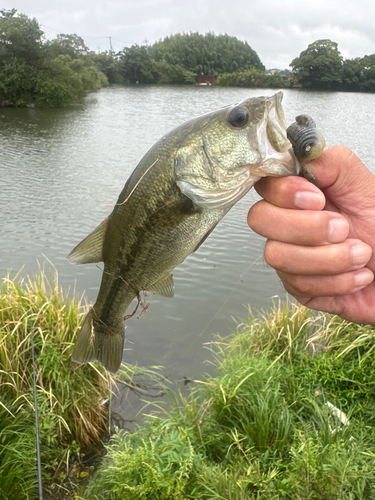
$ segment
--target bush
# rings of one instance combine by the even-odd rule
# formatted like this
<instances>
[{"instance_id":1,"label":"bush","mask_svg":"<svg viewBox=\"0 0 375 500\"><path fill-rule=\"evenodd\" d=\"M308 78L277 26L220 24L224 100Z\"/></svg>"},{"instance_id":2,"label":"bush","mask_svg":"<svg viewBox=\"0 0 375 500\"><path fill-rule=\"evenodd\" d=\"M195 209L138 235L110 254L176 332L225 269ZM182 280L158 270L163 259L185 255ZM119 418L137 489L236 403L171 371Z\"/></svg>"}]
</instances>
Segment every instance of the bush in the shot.
<instances>
[{"instance_id":1,"label":"bush","mask_svg":"<svg viewBox=\"0 0 375 500\"><path fill-rule=\"evenodd\" d=\"M145 500L160 498L266 500L286 498L298 500L375 499L375 443L374 424L368 421L375 399L373 355L375 334L373 329L353 325L338 318L312 312L302 307L281 304L269 313L257 318L250 314L231 337L217 340L213 347L217 359L218 375L209 377L193 390L189 398L177 396L172 411L157 414L134 433L117 433L108 449L107 458L89 485L84 497L91 500L134 498ZM361 391L352 390L350 399L345 396L349 380L356 387L361 387ZM341 410L349 415L350 425L344 415Z\"/></svg>"}]
</instances>

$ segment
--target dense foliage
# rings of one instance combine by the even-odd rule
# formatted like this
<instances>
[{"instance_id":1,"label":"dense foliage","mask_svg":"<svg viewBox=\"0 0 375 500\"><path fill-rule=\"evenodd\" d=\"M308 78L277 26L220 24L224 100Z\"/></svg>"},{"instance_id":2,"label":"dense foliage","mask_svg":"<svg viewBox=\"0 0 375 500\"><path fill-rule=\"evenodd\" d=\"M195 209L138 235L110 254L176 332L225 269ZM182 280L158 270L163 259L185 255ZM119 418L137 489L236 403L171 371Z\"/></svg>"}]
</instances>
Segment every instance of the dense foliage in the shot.
<instances>
[{"instance_id":1,"label":"dense foliage","mask_svg":"<svg viewBox=\"0 0 375 500\"><path fill-rule=\"evenodd\" d=\"M263 71L265 68L255 51L245 42L240 41L235 37L227 35L216 35L212 33L207 33L204 35L197 33L190 33L188 34L178 34L167 37L154 44L150 47L150 54L156 62L164 61L173 66L178 64L183 68L196 74L215 75L237 71L242 71L247 70L253 67Z\"/></svg>"},{"instance_id":2,"label":"dense foliage","mask_svg":"<svg viewBox=\"0 0 375 500\"><path fill-rule=\"evenodd\" d=\"M294 82L305 88L341 90L352 91L364 91L375 92L375 55L365 56L361 58L349 59L343 60L336 43L326 39L324 40L318 40L308 46L308 48L292 61L291 65L294 77Z\"/></svg>"},{"instance_id":3,"label":"dense foliage","mask_svg":"<svg viewBox=\"0 0 375 500\"><path fill-rule=\"evenodd\" d=\"M255 51L247 43L227 35L216 35L212 33L201 34L197 33L189 33L187 34L176 34L159 41L150 46L142 46L134 45L129 48L124 48L119 54L119 70L125 82L130 83L192 83L197 74L216 75L236 71L244 71L253 68L264 71L264 67Z\"/></svg>"},{"instance_id":4,"label":"dense foliage","mask_svg":"<svg viewBox=\"0 0 375 500\"><path fill-rule=\"evenodd\" d=\"M337 88L341 81L341 77L342 57L339 52L337 43L327 40L319 40L307 46L309 47L291 62L291 66L296 77L299 83L306 87L330 89L331 88Z\"/></svg>"},{"instance_id":5,"label":"dense foliage","mask_svg":"<svg viewBox=\"0 0 375 500\"><path fill-rule=\"evenodd\" d=\"M62 106L75 102L84 92L100 88L107 80L103 73L99 72L82 39L76 35L59 35L54 41L44 42L44 34L36 19L31 19L23 14L17 14L16 9L9 10L0 10L0 105L22 106L35 104L46 107Z\"/></svg>"},{"instance_id":6,"label":"dense foliage","mask_svg":"<svg viewBox=\"0 0 375 500\"><path fill-rule=\"evenodd\" d=\"M249 70L232 73L227 73L220 75L214 85L262 88L287 88L291 86L290 72L281 72L277 71L273 72L268 72L254 68L249 69Z\"/></svg>"},{"instance_id":7,"label":"dense foliage","mask_svg":"<svg viewBox=\"0 0 375 500\"><path fill-rule=\"evenodd\" d=\"M5 500L30 500L36 497L37 485L35 423L33 387L32 342L35 346L37 398L39 414L39 428L44 485L54 485L56 494L57 485L61 483L77 468L76 458L82 453L100 447L102 435L107 425L107 408L100 402L109 395L111 379L104 374L104 369L98 369L91 365L80 366L71 364L71 352L82 317L87 309L74 300L69 301L58 285L57 276L49 280L42 271L37 277L23 280L4 278L0 288L0 498Z\"/></svg>"},{"instance_id":8,"label":"dense foliage","mask_svg":"<svg viewBox=\"0 0 375 500\"><path fill-rule=\"evenodd\" d=\"M97 475L90 483L84 497L90 500L164 500L182 498L200 500L236 499L241 500L330 500L334 499L375 500L375 441L374 330L370 327L361 327L328 315L314 313L302 307L281 305L262 318L249 317L230 338L218 340L215 350L218 362L218 374L207 379L187 398L179 397L173 410L150 417L148 424L131 433L122 431L117 434L108 448L108 454Z\"/></svg>"},{"instance_id":9,"label":"dense foliage","mask_svg":"<svg viewBox=\"0 0 375 500\"><path fill-rule=\"evenodd\" d=\"M112 51L99 54L90 51L82 38L76 35L60 34L53 40L46 41L38 20L17 13L16 9L8 10L1 9L0 14L0 106L20 106L35 105L47 107L65 106L74 102L87 91L93 91L108 83L127 84L141 83L178 84L193 84L197 75L217 75L216 85L267 88L282 88L298 86L303 88L375 92L375 55L369 55L359 58L343 60L336 43L328 39L316 41L291 62L292 71L266 70L255 51L246 43L228 35L185 33L172 35L151 45L134 45L126 47L117 54Z\"/></svg>"}]
</instances>

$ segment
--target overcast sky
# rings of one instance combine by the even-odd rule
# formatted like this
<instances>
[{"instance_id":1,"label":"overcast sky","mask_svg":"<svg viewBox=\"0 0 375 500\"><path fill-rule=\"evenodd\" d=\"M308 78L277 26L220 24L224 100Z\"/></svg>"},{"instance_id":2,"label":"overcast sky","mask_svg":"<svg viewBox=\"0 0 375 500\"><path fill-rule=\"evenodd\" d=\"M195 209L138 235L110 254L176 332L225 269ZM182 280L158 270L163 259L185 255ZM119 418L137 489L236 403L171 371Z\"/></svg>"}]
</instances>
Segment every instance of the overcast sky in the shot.
<instances>
[{"instance_id":1,"label":"overcast sky","mask_svg":"<svg viewBox=\"0 0 375 500\"><path fill-rule=\"evenodd\" d=\"M3 0L1 7L7 9L16 8L18 12L36 18L42 26L47 38L53 38L60 33L80 35L92 50L101 51L110 49L110 36L113 50L118 51L133 44L151 43L168 35L180 32L198 32L203 34L209 31L219 34L228 34L247 42L257 53L266 68L285 69L308 45L316 40L328 38L338 43L338 47L344 58L353 58L375 53L375 0L49 0Z\"/></svg>"}]
</instances>

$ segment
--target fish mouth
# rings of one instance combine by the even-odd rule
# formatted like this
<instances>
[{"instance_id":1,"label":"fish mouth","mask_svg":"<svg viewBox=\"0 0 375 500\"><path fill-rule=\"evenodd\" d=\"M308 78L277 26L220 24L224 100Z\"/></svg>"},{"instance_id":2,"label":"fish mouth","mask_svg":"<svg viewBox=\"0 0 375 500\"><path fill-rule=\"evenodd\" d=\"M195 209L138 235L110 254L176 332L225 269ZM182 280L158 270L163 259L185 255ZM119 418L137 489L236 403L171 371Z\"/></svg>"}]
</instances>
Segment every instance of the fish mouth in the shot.
<instances>
[{"instance_id":1,"label":"fish mouth","mask_svg":"<svg viewBox=\"0 0 375 500\"><path fill-rule=\"evenodd\" d=\"M301 167L293 151L292 146L287 137L285 118L281 103L284 94L280 91L272 96L265 98L265 108L263 120L260 122L257 130L258 146L262 161L255 169L251 169L252 173L262 176L272 176L295 175L299 173Z\"/></svg>"},{"instance_id":2,"label":"fish mouth","mask_svg":"<svg viewBox=\"0 0 375 500\"><path fill-rule=\"evenodd\" d=\"M282 92L278 92L273 96L267 99L266 117L267 123L266 131L268 140L274 151L282 153L288 150L291 146L291 144L287 137L285 118L281 104L283 96Z\"/></svg>"}]
</instances>

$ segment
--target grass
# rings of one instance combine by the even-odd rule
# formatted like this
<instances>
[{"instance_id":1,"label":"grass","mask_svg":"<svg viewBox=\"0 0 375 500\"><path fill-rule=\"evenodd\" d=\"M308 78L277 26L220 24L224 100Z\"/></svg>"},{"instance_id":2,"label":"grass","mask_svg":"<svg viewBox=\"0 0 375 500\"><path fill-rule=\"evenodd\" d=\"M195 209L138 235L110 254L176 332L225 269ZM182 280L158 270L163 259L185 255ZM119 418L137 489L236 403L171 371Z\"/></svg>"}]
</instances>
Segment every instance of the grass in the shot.
<instances>
[{"instance_id":1,"label":"grass","mask_svg":"<svg viewBox=\"0 0 375 500\"><path fill-rule=\"evenodd\" d=\"M215 356L216 374L195 385L189 396L169 394L172 402L168 410L159 402L159 411L148 416L147 422L134 432L117 431L107 446L107 454L95 475L84 464L85 456L100 449L103 436L108 427L108 409L101 402L107 397L115 383L120 382L143 395L152 381L158 382L153 391L158 391L160 386L158 370L125 366L116 380L110 378L101 367L94 364L79 366L71 363L70 355L81 320L88 308L83 301L69 300L59 286L56 274L48 278L43 271L33 278L4 278L0 295L0 500L34 500L37 495L35 420L32 375L31 340L33 336L36 350L37 390L45 498L82 498L92 500L151 500L155 499L266 500L276 499L321 500L330 499L375 500L375 329L362 327L325 314L318 314L290 303L276 305L272 311L256 317L250 314L229 338L218 338L210 347ZM86 489L78 484L88 471L90 480ZM340 421L338 409L345 413L350 423Z\"/></svg>"},{"instance_id":2,"label":"grass","mask_svg":"<svg viewBox=\"0 0 375 500\"><path fill-rule=\"evenodd\" d=\"M94 467L87 467L88 458L101 454L103 450L102 439L108 435L111 420L106 402L120 383L139 394L148 395L151 389L154 397L160 390L161 377L157 367L147 369L124 364L116 377L112 377L98 364L77 365L71 362L71 352L82 320L89 308L83 299L69 298L59 285L57 273L53 272L49 275L42 269L34 277L12 278L8 275L2 281L0 292L0 500L34 500L37 496L36 434L33 387L32 338L35 346L37 395L44 493L45 498L65 498L80 489L80 480L87 481L86 477Z\"/></svg>"},{"instance_id":3,"label":"grass","mask_svg":"<svg viewBox=\"0 0 375 500\"><path fill-rule=\"evenodd\" d=\"M99 446L103 433L107 427L107 410L100 401L109 394L110 380L103 370L92 365L81 367L70 363L71 350L83 315L87 309L81 302L74 300L69 301L58 285L57 274L48 279L42 271L35 278L13 279L7 277L3 279L0 296L0 470L1 498L10 499L34 498L36 483L35 436L35 419L33 391L31 341L34 336L36 359L37 398L38 402L41 447L44 481L50 485L63 484L71 472L73 460Z\"/></svg>"},{"instance_id":4,"label":"grass","mask_svg":"<svg viewBox=\"0 0 375 500\"><path fill-rule=\"evenodd\" d=\"M317 314L296 305L279 303L272 311L257 318L251 314L228 339L219 338L211 347L216 356L217 373L196 385L189 397L175 396L172 409L167 411L161 405L158 413L149 416L147 424L132 432L118 431L108 446L105 459L82 498L93 500L150 500L157 499L264 500L279 499L318 500L375 499L375 369L374 356L375 332L373 328L358 326L329 315ZM338 409L346 413L350 423L346 425L338 417Z\"/></svg>"}]
</instances>

